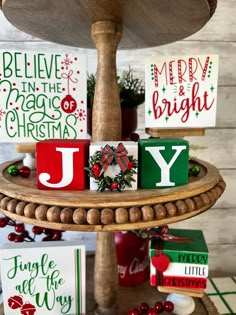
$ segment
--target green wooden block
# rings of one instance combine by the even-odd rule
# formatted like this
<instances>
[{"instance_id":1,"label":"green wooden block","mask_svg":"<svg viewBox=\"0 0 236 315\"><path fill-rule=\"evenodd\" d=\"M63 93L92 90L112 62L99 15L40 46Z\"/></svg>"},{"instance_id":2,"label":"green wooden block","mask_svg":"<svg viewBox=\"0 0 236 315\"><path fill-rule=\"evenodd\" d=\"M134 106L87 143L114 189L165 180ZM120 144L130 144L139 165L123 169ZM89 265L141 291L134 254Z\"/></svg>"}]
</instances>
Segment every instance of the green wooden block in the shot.
<instances>
[{"instance_id":1,"label":"green wooden block","mask_svg":"<svg viewBox=\"0 0 236 315\"><path fill-rule=\"evenodd\" d=\"M189 144L186 140L175 138L153 138L149 139L139 139L139 186L142 188L152 189L153 188L165 188L183 185L188 183L188 171L189 149Z\"/></svg>"}]
</instances>

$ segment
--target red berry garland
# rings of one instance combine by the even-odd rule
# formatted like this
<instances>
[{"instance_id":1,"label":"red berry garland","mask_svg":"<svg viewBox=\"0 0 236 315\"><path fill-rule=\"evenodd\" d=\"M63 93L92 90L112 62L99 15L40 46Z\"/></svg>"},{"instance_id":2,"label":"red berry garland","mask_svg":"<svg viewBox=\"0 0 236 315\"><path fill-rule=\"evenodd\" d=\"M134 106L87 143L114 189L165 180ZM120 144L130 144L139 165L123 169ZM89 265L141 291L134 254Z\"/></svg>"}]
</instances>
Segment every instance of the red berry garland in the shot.
<instances>
[{"instance_id":1,"label":"red berry garland","mask_svg":"<svg viewBox=\"0 0 236 315\"><path fill-rule=\"evenodd\" d=\"M9 226L13 226L15 231L8 234L8 241L17 243L24 242L34 242L35 240L36 235L40 235L44 233L46 236L41 240L44 241L56 241L61 240L62 236L62 231L49 229L45 229L41 227L35 226L32 227L32 232L34 235L34 237L31 237L29 232L25 229L25 224L23 223L18 223L11 219L7 217L0 217L0 228L4 228L8 225Z\"/></svg>"},{"instance_id":2,"label":"red berry garland","mask_svg":"<svg viewBox=\"0 0 236 315\"><path fill-rule=\"evenodd\" d=\"M170 301L165 301L164 304L162 302L158 301L154 304L154 307L150 307L146 302L144 302L140 304L139 309L135 308L131 309L127 314L128 315L157 315L165 311L170 313L173 312L174 308L174 304Z\"/></svg>"}]
</instances>

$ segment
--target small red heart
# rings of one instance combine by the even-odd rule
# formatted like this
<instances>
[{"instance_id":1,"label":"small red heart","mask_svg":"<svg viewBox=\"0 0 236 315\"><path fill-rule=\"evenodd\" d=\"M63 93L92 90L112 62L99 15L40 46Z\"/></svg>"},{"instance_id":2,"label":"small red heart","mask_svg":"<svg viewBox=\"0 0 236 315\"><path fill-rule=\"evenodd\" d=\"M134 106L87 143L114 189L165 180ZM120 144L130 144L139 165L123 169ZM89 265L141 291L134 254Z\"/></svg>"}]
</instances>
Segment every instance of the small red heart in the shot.
<instances>
[{"instance_id":1,"label":"small red heart","mask_svg":"<svg viewBox=\"0 0 236 315\"><path fill-rule=\"evenodd\" d=\"M152 263L155 268L160 271L163 272L167 270L170 263L170 259L168 255L163 254L159 256L156 256L152 257Z\"/></svg>"}]
</instances>

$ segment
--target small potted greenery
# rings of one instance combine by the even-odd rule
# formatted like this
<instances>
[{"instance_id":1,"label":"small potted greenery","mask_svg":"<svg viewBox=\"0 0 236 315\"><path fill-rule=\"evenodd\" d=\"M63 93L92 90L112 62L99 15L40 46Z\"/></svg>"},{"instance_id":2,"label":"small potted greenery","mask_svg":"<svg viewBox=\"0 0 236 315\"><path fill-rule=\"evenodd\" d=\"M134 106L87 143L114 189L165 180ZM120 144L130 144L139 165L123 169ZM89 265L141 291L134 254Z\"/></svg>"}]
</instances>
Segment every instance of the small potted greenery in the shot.
<instances>
[{"instance_id":1,"label":"small potted greenery","mask_svg":"<svg viewBox=\"0 0 236 315\"><path fill-rule=\"evenodd\" d=\"M122 138L126 139L136 130L137 126L137 107L143 103L145 98L145 91L143 81L140 79L135 77L134 70L129 67L128 70L124 70L118 78L118 85L120 100L122 120ZM92 113L91 109L93 104L95 88L96 80L96 76L93 74L88 74L87 79L87 97L88 119L88 133L91 134L91 117Z\"/></svg>"}]
</instances>

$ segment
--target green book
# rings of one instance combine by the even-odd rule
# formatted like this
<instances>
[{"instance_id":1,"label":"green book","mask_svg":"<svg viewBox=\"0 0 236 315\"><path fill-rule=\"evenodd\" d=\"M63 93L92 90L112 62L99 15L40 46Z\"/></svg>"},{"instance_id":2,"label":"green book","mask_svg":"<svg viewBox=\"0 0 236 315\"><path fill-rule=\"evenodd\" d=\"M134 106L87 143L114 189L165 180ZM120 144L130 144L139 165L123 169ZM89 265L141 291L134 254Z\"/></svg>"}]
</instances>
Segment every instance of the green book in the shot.
<instances>
[{"instance_id":1,"label":"green book","mask_svg":"<svg viewBox=\"0 0 236 315\"><path fill-rule=\"evenodd\" d=\"M185 242L181 242L173 240L166 241L162 241L162 253L169 256L171 262L183 263L188 264L201 264L208 265L208 249L205 241L204 236L201 230L196 230L174 229L169 229L169 235L175 236L188 239L191 241ZM151 240L150 253L150 258L158 254L158 245L159 241L156 239Z\"/></svg>"}]
</instances>

